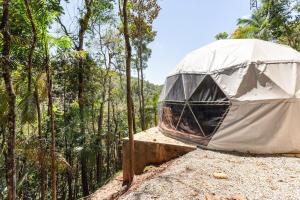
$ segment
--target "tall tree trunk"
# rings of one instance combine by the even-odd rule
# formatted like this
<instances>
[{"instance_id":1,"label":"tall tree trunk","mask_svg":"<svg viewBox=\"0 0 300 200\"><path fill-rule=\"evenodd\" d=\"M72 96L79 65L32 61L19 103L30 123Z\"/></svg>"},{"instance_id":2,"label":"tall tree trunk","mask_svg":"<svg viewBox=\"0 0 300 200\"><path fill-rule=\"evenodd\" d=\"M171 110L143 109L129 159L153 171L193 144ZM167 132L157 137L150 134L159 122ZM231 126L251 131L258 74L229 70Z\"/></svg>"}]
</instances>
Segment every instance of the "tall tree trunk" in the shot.
<instances>
[{"instance_id":1,"label":"tall tree trunk","mask_svg":"<svg viewBox=\"0 0 300 200\"><path fill-rule=\"evenodd\" d=\"M36 27L34 22L31 10L29 3L29 0L24 0L25 5L26 9L26 13L31 25L32 33L32 38L31 45L28 56L27 70L28 72L27 77L28 75L28 92L31 92L32 78L32 63L34 50L36 45L37 37Z\"/></svg>"},{"instance_id":2,"label":"tall tree trunk","mask_svg":"<svg viewBox=\"0 0 300 200\"><path fill-rule=\"evenodd\" d=\"M118 124L118 120L116 116L116 112L115 108L116 106L114 102L112 104L112 113L114 124L114 150L115 158L114 167L115 171L119 170L120 168L120 157L121 153L120 155L119 150L120 143L118 135L119 129Z\"/></svg>"},{"instance_id":3,"label":"tall tree trunk","mask_svg":"<svg viewBox=\"0 0 300 200\"><path fill-rule=\"evenodd\" d=\"M141 96L140 81L140 70L138 62L138 57L135 62L136 64L137 74L137 78L138 94L139 110L140 121L140 125L142 129L144 123L142 119L142 101Z\"/></svg>"},{"instance_id":4,"label":"tall tree trunk","mask_svg":"<svg viewBox=\"0 0 300 200\"><path fill-rule=\"evenodd\" d=\"M31 9L28 0L24 0L26 11L27 16L30 22L32 31L32 39L31 46L29 50L27 68L28 89L28 93L31 93L32 81L32 68L33 56L36 45L37 39L37 33L35 24L33 18ZM44 150L42 141L41 143L39 155L40 179L40 199L43 200L45 199L45 190L46 188L45 183L45 173L46 173L44 164L44 158L43 154ZM41 114L40 104L38 95L39 93L37 85L35 88L34 94L37 111L38 123L38 133L39 139L41 142L42 139Z\"/></svg>"},{"instance_id":5,"label":"tall tree trunk","mask_svg":"<svg viewBox=\"0 0 300 200\"><path fill-rule=\"evenodd\" d=\"M54 117L53 108L52 89L52 75L50 65L48 47L48 41L46 41L45 48L45 64L47 80L47 85L48 93L47 91L48 99L48 108L49 122L49 126L51 134L51 180L52 196L52 200L56 200L57 196L57 184L56 165L56 139L55 130Z\"/></svg>"},{"instance_id":6,"label":"tall tree trunk","mask_svg":"<svg viewBox=\"0 0 300 200\"><path fill-rule=\"evenodd\" d=\"M99 152L98 150L97 155L96 160L97 158L96 165L96 175L97 183L100 184L102 179L102 160L102 140L103 122L103 118L104 106L105 94L103 95L102 93L102 101L100 105L100 109L98 119L98 136L97 138L99 146Z\"/></svg>"},{"instance_id":7,"label":"tall tree trunk","mask_svg":"<svg viewBox=\"0 0 300 200\"><path fill-rule=\"evenodd\" d=\"M67 115L66 94L66 88L67 80L66 82L67 77L66 76L65 61L62 62L63 76L63 115L64 127L65 145L65 153L67 161L70 165L71 166L73 165L72 154L72 142L71 140L69 145L68 141L66 128L69 124L68 125L68 120L66 116ZM67 178L68 190L68 199L71 200L73 199L73 189L72 185L73 179L72 171L70 170L68 170L66 174Z\"/></svg>"},{"instance_id":8,"label":"tall tree trunk","mask_svg":"<svg viewBox=\"0 0 300 200\"><path fill-rule=\"evenodd\" d=\"M133 103L133 99L131 99L132 105L132 109L131 113L132 111L132 116L133 130L133 134L136 134L137 132L136 126L135 111L135 107Z\"/></svg>"},{"instance_id":9,"label":"tall tree trunk","mask_svg":"<svg viewBox=\"0 0 300 200\"><path fill-rule=\"evenodd\" d=\"M110 173L111 154L111 124L110 120L111 98L111 77L109 77L108 84L108 91L107 108L107 125L106 142L106 149L107 153L106 160L106 179L108 179L110 175L111 171Z\"/></svg>"},{"instance_id":10,"label":"tall tree trunk","mask_svg":"<svg viewBox=\"0 0 300 200\"><path fill-rule=\"evenodd\" d=\"M83 140L83 146L85 142L85 124L84 111L85 107L84 98L84 64L83 59L81 56L79 59L78 80L78 99L79 103L80 121L80 131L84 139ZM78 52L83 50L84 40L84 36L86 31L88 27L89 20L92 14L92 6L93 0L85 0L85 7L87 11L79 21L80 25L78 36L79 40L78 49L77 47ZM82 152L80 157L81 167L81 176L82 186L83 196L88 196L89 194L89 190L87 164L86 155L85 157Z\"/></svg>"},{"instance_id":11,"label":"tall tree trunk","mask_svg":"<svg viewBox=\"0 0 300 200\"><path fill-rule=\"evenodd\" d=\"M3 72L2 74L4 79L5 87L8 97L8 123L7 152L5 152L6 156L6 171L8 191L8 200L16 200L16 172L15 151L16 129L16 95L13 86L10 64L10 55L11 39L9 31L9 23L8 25L9 17L9 8L10 0L3 0L2 17L0 29L2 32L3 37L2 56L2 64Z\"/></svg>"},{"instance_id":12,"label":"tall tree trunk","mask_svg":"<svg viewBox=\"0 0 300 200\"><path fill-rule=\"evenodd\" d=\"M34 93L36 106L37 110L38 133L38 137L40 142L39 151L39 156L38 161L39 159L40 175L40 199L43 200L45 199L46 185L45 179L46 175L45 167L44 163L45 159L44 148L44 144L42 141L43 138L42 133L42 117L39 98L38 93L39 95L38 86L36 86L35 89Z\"/></svg>"},{"instance_id":13,"label":"tall tree trunk","mask_svg":"<svg viewBox=\"0 0 300 200\"><path fill-rule=\"evenodd\" d=\"M142 43L140 38L140 40L138 50L139 65L140 77L140 92L139 90L141 106L140 107L141 125L141 129L144 131L146 129L145 124L145 111L144 94L144 85L143 68L143 61L142 54L143 52L142 47Z\"/></svg>"},{"instance_id":14,"label":"tall tree trunk","mask_svg":"<svg viewBox=\"0 0 300 200\"><path fill-rule=\"evenodd\" d=\"M141 111L142 113L142 127L141 127L143 131L146 130L145 117L145 105L144 90L144 79L143 68L142 66L140 70L141 74L141 85L140 83L141 88L140 86L141 92L141 101L142 107L141 105L142 111Z\"/></svg>"},{"instance_id":15,"label":"tall tree trunk","mask_svg":"<svg viewBox=\"0 0 300 200\"><path fill-rule=\"evenodd\" d=\"M129 144L130 148L129 149L129 178L128 185L130 186L133 180L134 174L134 146L133 125L132 105L131 88L131 47L129 34L128 27L128 23L127 4L127 0L123 0L123 15L124 31L124 35L126 50L126 78L127 98L127 118L128 124Z\"/></svg>"}]
</instances>

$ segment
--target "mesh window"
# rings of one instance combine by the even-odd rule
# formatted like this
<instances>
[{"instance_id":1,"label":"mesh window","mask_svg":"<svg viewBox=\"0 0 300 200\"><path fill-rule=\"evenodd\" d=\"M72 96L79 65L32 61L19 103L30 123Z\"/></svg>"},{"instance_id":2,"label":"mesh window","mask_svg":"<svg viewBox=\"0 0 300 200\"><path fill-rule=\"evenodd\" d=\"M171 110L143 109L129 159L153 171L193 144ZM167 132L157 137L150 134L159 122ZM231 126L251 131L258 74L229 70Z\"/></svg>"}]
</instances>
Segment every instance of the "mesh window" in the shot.
<instances>
[{"instance_id":1,"label":"mesh window","mask_svg":"<svg viewBox=\"0 0 300 200\"><path fill-rule=\"evenodd\" d=\"M206 136L209 135L210 135L215 132L215 128L217 131L218 126L223 118L224 117L226 117L224 115L229 107L229 105L191 105L192 110Z\"/></svg>"},{"instance_id":2,"label":"mesh window","mask_svg":"<svg viewBox=\"0 0 300 200\"><path fill-rule=\"evenodd\" d=\"M184 86L185 98L188 99L190 98L193 93L199 85L206 75L202 74L182 74L183 82Z\"/></svg>"},{"instance_id":3,"label":"mesh window","mask_svg":"<svg viewBox=\"0 0 300 200\"><path fill-rule=\"evenodd\" d=\"M167 82L166 89L170 88L170 89L166 91L168 91L165 99L169 101L183 101L185 100L183 84L182 79L182 75L176 75L176 80L174 83L173 80L175 76L172 76L167 79L172 78L172 80L168 81ZM173 85L169 85L167 84L172 84L173 82Z\"/></svg>"},{"instance_id":4,"label":"mesh window","mask_svg":"<svg viewBox=\"0 0 300 200\"><path fill-rule=\"evenodd\" d=\"M170 129L174 129L175 130L181 114L184 107L184 105L179 104L175 104L165 103L162 107L162 115L161 119L164 126Z\"/></svg>"},{"instance_id":5,"label":"mesh window","mask_svg":"<svg viewBox=\"0 0 300 200\"><path fill-rule=\"evenodd\" d=\"M203 136L202 132L197 123L194 116L189 107L190 106L186 106L181 118L181 119L178 125L177 130L183 132L196 135L200 135Z\"/></svg>"},{"instance_id":6,"label":"mesh window","mask_svg":"<svg viewBox=\"0 0 300 200\"><path fill-rule=\"evenodd\" d=\"M197 102L201 101L202 102L207 101L211 102L212 101L228 101L227 97L226 96L215 82L211 77L210 75L206 75L202 82L201 82L199 86L189 100L192 101Z\"/></svg>"}]
</instances>

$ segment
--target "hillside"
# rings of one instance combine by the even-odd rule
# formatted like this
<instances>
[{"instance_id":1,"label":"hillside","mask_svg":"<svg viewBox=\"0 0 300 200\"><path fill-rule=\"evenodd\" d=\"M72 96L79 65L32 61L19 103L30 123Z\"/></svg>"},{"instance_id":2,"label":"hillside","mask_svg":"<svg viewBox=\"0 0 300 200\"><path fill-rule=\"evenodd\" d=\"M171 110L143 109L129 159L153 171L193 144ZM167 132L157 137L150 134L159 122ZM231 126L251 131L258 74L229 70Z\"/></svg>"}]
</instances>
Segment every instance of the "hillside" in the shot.
<instances>
[{"instance_id":1,"label":"hillside","mask_svg":"<svg viewBox=\"0 0 300 200\"><path fill-rule=\"evenodd\" d=\"M299 166L300 162L299 158L292 157L270 156L252 156L240 154L229 154L203 150L197 150L183 156L171 163L169 167L164 171L147 180L132 192L127 195L123 195L120 199L132 200L155 199L183 199L187 200L192 199L209 200L234 199L238 200L247 199L272 199L276 200L283 199L295 200L299 199L300 193L300 170ZM215 174L220 171L222 174Z\"/></svg>"}]
</instances>

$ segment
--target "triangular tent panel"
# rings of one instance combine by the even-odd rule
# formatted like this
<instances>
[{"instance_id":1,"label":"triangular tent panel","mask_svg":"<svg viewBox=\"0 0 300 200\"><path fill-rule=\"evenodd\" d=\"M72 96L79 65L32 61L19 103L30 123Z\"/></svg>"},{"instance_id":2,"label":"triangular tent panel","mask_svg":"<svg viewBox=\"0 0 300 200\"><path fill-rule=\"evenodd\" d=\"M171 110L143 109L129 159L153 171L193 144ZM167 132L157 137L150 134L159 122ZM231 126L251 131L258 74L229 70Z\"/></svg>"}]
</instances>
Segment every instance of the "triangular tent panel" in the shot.
<instances>
[{"instance_id":1,"label":"triangular tent panel","mask_svg":"<svg viewBox=\"0 0 300 200\"><path fill-rule=\"evenodd\" d=\"M167 128L172 129L176 129L178 123L183 110L185 106L183 105L177 104L165 103L163 107L162 108L162 117L161 117L163 125Z\"/></svg>"},{"instance_id":2,"label":"triangular tent panel","mask_svg":"<svg viewBox=\"0 0 300 200\"><path fill-rule=\"evenodd\" d=\"M225 117L225 115L229 108L229 105L191 105L192 110L197 119L197 120L201 127L205 135L208 136L214 133L218 128L220 124Z\"/></svg>"},{"instance_id":3,"label":"triangular tent panel","mask_svg":"<svg viewBox=\"0 0 300 200\"><path fill-rule=\"evenodd\" d=\"M249 100L270 99L281 99L287 98L291 97L280 87L276 84L267 76L262 72L257 69L255 65L250 65L240 85L237 93L236 98L242 101L243 100Z\"/></svg>"},{"instance_id":4,"label":"triangular tent panel","mask_svg":"<svg viewBox=\"0 0 300 200\"><path fill-rule=\"evenodd\" d=\"M185 94L185 99L187 100L189 99L196 89L200 84L206 75L200 74L182 74L184 88Z\"/></svg>"},{"instance_id":5,"label":"triangular tent panel","mask_svg":"<svg viewBox=\"0 0 300 200\"><path fill-rule=\"evenodd\" d=\"M169 77L168 77L165 82L161 95L161 97L163 100L167 98L166 97L170 91L170 90L173 86L174 84L177 80L179 76L180 75L174 75Z\"/></svg>"},{"instance_id":6,"label":"triangular tent panel","mask_svg":"<svg viewBox=\"0 0 300 200\"><path fill-rule=\"evenodd\" d=\"M198 87L194 92L189 101L194 102L203 102L228 101L227 97L211 77L210 75L206 75L205 77Z\"/></svg>"},{"instance_id":7,"label":"triangular tent panel","mask_svg":"<svg viewBox=\"0 0 300 200\"><path fill-rule=\"evenodd\" d=\"M167 94L166 95L165 100L174 101L183 101L185 100L184 89L183 85L182 76L180 75L178 75L175 82L173 82L173 78L175 77L169 77L172 78L172 81L169 81L174 84L172 85L171 85L169 90Z\"/></svg>"},{"instance_id":8,"label":"triangular tent panel","mask_svg":"<svg viewBox=\"0 0 300 200\"><path fill-rule=\"evenodd\" d=\"M179 123L177 127L177 131L178 130L185 133L190 134L200 135L202 136L204 135L192 112L191 111L189 106L186 106L183 112Z\"/></svg>"}]
</instances>

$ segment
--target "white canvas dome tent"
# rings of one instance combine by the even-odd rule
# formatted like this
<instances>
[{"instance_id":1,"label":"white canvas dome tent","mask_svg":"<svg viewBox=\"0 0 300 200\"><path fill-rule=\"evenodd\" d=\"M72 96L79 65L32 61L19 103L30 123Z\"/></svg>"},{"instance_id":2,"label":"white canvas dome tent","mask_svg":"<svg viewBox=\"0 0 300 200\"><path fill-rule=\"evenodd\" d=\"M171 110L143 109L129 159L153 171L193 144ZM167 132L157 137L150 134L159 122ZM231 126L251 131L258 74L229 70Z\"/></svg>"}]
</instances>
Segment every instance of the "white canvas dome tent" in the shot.
<instances>
[{"instance_id":1,"label":"white canvas dome tent","mask_svg":"<svg viewBox=\"0 0 300 200\"><path fill-rule=\"evenodd\" d=\"M255 39L231 39L227 40L220 40L196 50L187 55L178 65L174 73L167 77L160 99L159 114L159 127L167 135L203 145L210 149L258 153L293 153L300 152L300 53L290 47L282 45Z\"/></svg>"}]
</instances>

